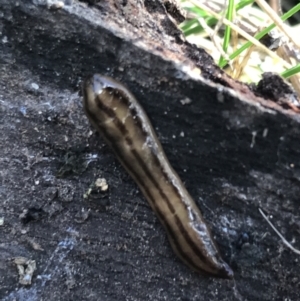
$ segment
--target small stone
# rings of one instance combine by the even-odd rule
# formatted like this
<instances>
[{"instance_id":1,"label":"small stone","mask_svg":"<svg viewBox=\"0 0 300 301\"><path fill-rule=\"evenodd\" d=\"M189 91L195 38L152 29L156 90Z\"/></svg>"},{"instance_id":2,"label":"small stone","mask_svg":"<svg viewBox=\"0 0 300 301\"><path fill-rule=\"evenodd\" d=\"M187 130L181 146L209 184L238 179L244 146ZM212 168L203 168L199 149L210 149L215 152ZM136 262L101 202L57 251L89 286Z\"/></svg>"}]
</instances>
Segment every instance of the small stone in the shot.
<instances>
[{"instance_id":1,"label":"small stone","mask_svg":"<svg viewBox=\"0 0 300 301\"><path fill-rule=\"evenodd\" d=\"M98 189L99 187L101 191L106 191L108 189L108 185L106 179L104 178L98 178L95 183L95 185Z\"/></svg>"},{"instance_id":2,"label":"small stone","mask_svg":"<svg viewBox=\"0 0 300 301\"><path fill-rule=\"evenodd\" d=\"M181 100L180 101L182 105L184 105L189 104L193 101L187 97Z\"/></svg>"},{"instance_id":3,"label":"small stone","mask_svg":"<svg viewBox=\"0 0 300 301\"><path fill-rule=\"evenodd\" d=\"M38 90L39 89L39 85L35 83L31 83L31 88L35 90Z\"/></svg>"}]
</instances>

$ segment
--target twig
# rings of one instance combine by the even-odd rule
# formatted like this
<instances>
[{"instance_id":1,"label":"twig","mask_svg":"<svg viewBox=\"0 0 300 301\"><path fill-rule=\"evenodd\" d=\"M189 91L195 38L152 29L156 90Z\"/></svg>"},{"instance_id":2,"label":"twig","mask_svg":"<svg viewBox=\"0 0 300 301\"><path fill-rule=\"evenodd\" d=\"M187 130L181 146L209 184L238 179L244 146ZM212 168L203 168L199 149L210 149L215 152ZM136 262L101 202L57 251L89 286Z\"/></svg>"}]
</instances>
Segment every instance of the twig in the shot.
<instances>
[{"instance_id":1,"label":"twig","mask_svg":"<svg viewBox=\"0 0 300 301\"><path fill-rule=\"evenodd\" d=\"M269 220L267 217L259 207L259 211L261 214L271 227L282 240L285 245L289 248L295 253L299 255L300 255L300 250L297 249L292 246L281 234Z\"/></svg>"}]
</instances>

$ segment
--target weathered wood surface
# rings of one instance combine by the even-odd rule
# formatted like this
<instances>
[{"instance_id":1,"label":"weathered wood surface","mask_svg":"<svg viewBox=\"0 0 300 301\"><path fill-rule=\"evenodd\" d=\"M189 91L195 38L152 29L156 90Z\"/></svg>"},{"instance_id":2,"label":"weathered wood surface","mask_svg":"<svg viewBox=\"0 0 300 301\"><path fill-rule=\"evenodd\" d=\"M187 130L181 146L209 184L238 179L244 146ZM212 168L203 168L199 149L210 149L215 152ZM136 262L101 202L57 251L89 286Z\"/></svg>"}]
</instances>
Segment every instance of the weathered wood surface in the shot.
<instances>
[{"instance_id":1,"label":"weathered wood surface","mask_svg":"<svg viewBox=\"0 0 300 301\"><path fill-rule=\"evenodd\" d=\"M0 0L1 35L0 52L0 218L4 216L4 225L0 227L0 300L7 300L230 300L299 300L299 256L286 248L259 213L258 208L273 216L272 222L286 238L299 248L299 194L300 127L298 115L270 101L255 97L247 87L233 81L217 69L205 53L183 42L180 33L169 19L161 1L100 1L96 6L76 1L57 10L50 9L45 1L20 1ZM96 72L116 77L128 86L144 106L174 167L197 202L213 232L224 258L234 268L235 280L229 281L204 277L193 272L177 259L168 242L164 231L135 184L118 163L109 149L89 125L82 109L81 98L78 94L79 84L83 77ZM24 287L18 283L18 272L12 260L16 255L36 260L37 268L30 286ZM83 195L99 176L107 179L109 190L93 199L84 199ZM20 213L29 208L35 220L22 223ZM186 99L192 100L190 104L181 104ZM199 67L205 79L199 76Z\"/></svg>"}]
</instances>

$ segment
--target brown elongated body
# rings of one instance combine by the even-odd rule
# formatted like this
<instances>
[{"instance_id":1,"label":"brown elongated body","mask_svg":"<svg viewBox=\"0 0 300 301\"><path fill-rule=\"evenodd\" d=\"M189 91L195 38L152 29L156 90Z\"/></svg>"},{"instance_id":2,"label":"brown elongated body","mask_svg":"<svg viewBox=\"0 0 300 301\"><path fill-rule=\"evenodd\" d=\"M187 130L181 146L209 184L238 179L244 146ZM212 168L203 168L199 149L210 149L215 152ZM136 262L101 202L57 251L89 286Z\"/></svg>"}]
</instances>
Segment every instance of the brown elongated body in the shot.
<instances>
[{"instance_id":1,"label":"brown elongated body","mask_svg":"<svg viewBox=\"0 0 300 301\"><path fill-rule=\"evenodd\" d=\"M111 147L121 163L136 182L166 230L173 249L183 262L195 270L206 273L213 276L225 278L233 278L233 270L223 261L220 254L200 211L187 191L179 177L170 164L146 114L141 106L132 94L120 83L111 78L96 74L85 81L83 86L84 104L86 115L94 126L102 135L107 143Z\"/></svg>"}]
</instances>

